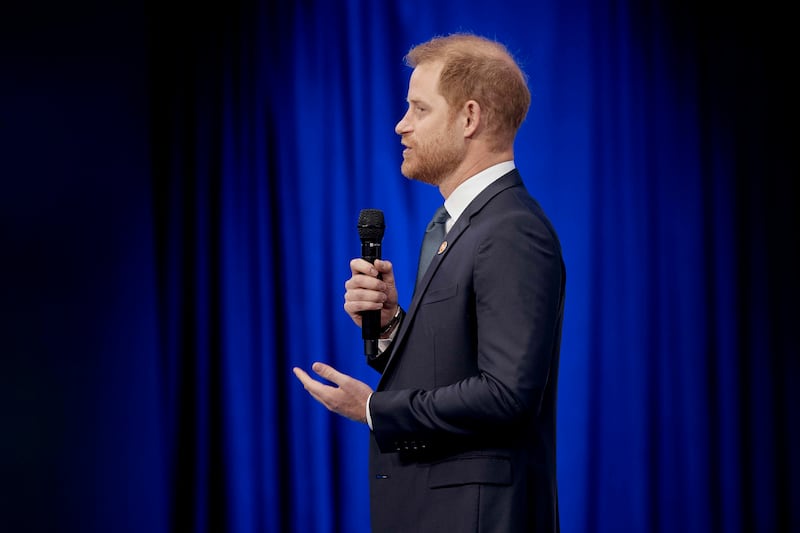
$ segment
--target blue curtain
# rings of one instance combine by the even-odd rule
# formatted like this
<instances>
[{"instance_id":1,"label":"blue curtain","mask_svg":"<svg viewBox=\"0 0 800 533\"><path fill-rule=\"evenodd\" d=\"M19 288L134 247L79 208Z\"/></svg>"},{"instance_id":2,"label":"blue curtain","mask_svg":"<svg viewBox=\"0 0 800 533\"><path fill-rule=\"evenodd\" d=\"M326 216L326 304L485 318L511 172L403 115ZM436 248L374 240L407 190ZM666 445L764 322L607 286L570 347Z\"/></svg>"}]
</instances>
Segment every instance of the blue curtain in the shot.
<instances>
[{"instance_id":1,"label":"blue curtain","mask_svg":"<svg viewBox=\"0 0 800 533\"><path fill-rule=\"evenodd\" d=\"M368 532L367 428L332 415L308 396L290 372L320 359L374 386L378 376L364 364L359 331L341 309L349 259L361 253L355 223L362 207L384 210L387 228L382 250L398 271L401 303L410 301L417 253L425 223L440 202L438 191L400 176L401 149L393 127L404 111L408 75L401 58L410 47L437 34L468 30L504 41L529 75L533 104L516 143L516 165L559 231L569 272L559 388L558 464L563 531L800 531L798 352L794 335L798 290L797 137L797 84L791 79L791 18L767 6L747 10L705 3L567 0L563 2L386 1L218 2L130 2L112 8L89 3L83 12L56 6L43 15L29 7L5 35L3 102L15 102L0 117L6 168L2 194L4 395L3 499L0 530Z\"/></svg>"}]
</instances>

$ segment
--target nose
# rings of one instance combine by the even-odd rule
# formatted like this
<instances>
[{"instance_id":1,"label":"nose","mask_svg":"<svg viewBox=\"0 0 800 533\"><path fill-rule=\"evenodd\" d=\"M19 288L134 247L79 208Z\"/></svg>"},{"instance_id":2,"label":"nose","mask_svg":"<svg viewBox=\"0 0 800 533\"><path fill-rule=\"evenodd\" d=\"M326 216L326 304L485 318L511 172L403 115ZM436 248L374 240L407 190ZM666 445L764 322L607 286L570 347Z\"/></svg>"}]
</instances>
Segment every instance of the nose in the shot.
<instances>
[{"instance_id":1,"label":"nose","mask_svg":"<svg viewBox=\"0 0 800 533\"><path fill-rule=\"evenodd\" d=\"M409 123L407 119L408 117L408 110L396 125L395 130L396 134L401 135L408 132L410 128L409 127Z\"/></svg>"}]
</instances>

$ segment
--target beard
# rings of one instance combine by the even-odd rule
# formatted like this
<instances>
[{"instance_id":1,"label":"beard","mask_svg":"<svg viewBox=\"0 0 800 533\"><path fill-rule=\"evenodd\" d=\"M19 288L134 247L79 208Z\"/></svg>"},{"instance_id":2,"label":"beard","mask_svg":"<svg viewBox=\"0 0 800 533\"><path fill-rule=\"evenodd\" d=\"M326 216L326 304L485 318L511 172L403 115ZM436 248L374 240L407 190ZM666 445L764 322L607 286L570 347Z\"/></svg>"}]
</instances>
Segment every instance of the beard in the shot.
<instances>
[{"instance_id":1,"label":"beard","mask_svg":"<svg viewBox=\"0 0 800 533\"><path fill-rule=\"evenodd\" d=\"M454 173L464 158L466 149L462 143L446 134L437 136L432 142L411 145L412 148L401 164L401 172L405 177L431 185L438 186Z\"/></svg>"}]
</instances>

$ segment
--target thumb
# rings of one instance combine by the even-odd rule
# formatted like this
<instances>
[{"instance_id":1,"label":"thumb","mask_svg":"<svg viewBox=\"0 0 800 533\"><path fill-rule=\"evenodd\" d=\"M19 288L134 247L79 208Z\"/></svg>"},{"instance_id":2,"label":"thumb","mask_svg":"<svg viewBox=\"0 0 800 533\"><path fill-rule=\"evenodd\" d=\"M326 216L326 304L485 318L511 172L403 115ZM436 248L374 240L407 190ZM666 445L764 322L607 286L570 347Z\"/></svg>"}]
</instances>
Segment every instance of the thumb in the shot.
<instances>
[{"instance_id":1,"label":"thumb","mask_svg":"<svg viewBox=\"0 0 800 533\"><path fill-rule=\"evenodd\" d=\"M375 269L379 271L384 281L394 281L393 270L393 266L391 262L386 260L376 259L374 263Z\"/></svg>"}]
</instances>

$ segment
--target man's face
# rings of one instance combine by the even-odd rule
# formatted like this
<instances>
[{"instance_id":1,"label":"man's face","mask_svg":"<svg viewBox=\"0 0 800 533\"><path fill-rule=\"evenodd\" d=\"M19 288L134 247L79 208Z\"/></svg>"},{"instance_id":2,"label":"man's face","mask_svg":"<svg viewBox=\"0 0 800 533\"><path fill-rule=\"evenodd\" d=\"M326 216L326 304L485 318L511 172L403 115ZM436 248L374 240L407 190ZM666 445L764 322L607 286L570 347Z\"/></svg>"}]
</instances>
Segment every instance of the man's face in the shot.
<instances>
[{"instance_id":1,"label":"man's face","mask_svg":"<svg viewBox=\"0 0 800 533\"><path fill-rule=\"evenodd\" d=\"M465 150L464 138L456 127L456 118L448 104L438 90L438 82L442 66L440 62L419 64L411 75L407 99L408 105L407 112L396 126L395 130L397 134L402 136L402 143L406 148L403 153L402 174L406 177L437 186L453 173L464 158Z\"/></svg>"}]
</instances>

